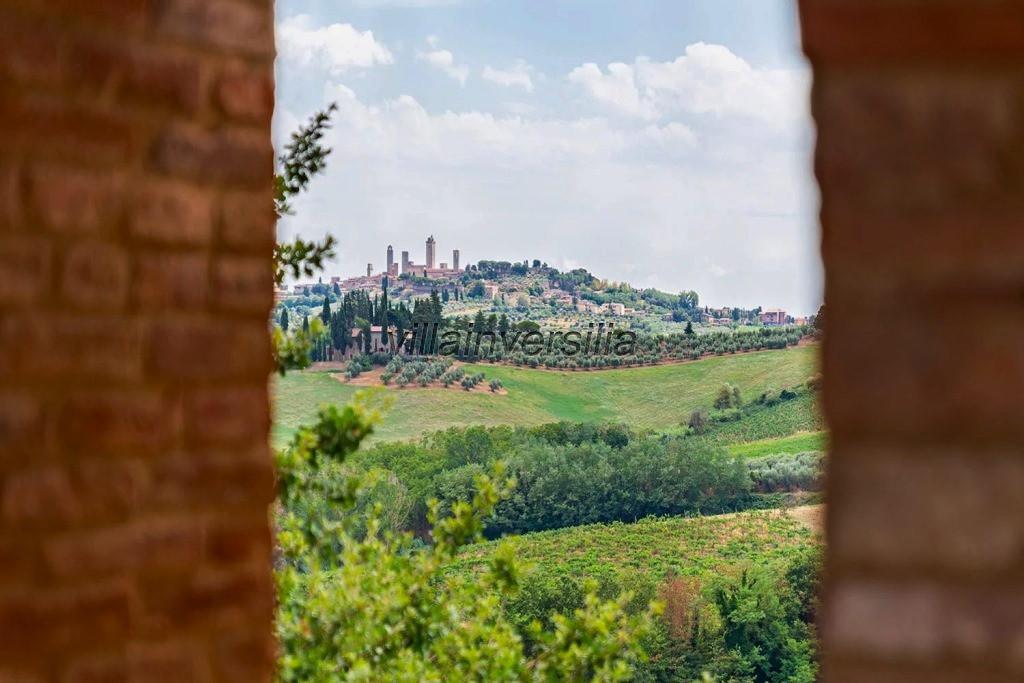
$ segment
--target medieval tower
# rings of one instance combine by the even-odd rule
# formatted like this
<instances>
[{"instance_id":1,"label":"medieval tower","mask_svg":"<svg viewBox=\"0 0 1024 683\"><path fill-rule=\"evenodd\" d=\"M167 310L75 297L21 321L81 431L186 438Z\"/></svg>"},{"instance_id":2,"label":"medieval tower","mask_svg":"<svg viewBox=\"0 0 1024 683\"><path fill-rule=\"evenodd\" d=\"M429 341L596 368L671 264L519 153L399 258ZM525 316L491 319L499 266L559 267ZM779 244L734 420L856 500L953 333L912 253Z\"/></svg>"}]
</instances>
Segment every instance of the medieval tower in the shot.
<instances>
[{"instance_id":1,"label":"medieval tower","mask_svg":"<svg viewBox=\"0 0 1024 683\"><path fill-rule=\"evenodd\" d=\"M432 235L426 240L426 265L427 269L435 269L435 258L436 242Z\"/></svg>"}]
</instances>

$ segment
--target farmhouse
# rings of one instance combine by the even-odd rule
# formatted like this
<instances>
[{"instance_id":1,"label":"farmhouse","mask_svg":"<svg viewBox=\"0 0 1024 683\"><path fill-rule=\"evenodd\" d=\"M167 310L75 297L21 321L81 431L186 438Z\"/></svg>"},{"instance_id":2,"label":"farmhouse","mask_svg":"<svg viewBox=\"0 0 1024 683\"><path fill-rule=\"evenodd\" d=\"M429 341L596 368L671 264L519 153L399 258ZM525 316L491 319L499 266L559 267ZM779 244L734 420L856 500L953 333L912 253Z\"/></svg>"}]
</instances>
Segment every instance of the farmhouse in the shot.
<instances>
[{"instance_id":1,"label":"farmhouse","mask_svg":"<svg viewBox=\"0 0 1024 683\"><path fill-rule=\"evenodd\" d=\"M396 344L397 328L393 326L388 326L387 333L380 324L369 327L369 353L384 352L391 352ZM364 353L367 345L363 337L364 330L357 328L352 328L350 337L351 342L342 357L347 358Z\"/></svg>"}]
</instances>

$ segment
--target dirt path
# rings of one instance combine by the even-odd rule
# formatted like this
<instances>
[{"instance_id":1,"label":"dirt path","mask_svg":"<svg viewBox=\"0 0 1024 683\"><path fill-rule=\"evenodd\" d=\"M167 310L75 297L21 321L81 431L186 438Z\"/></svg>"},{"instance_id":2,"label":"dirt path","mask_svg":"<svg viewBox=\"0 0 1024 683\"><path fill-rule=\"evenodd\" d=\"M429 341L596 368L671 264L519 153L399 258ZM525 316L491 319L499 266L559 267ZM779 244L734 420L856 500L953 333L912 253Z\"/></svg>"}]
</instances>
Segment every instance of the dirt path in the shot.
<instances>
[{"instance_id":1,"label":"dirt path","mask_svg":"<svg viewBox=\"0 0 1024 683\"><path fill-rule=\"evenodd\" d=\"M787 514L809 530L816 533L823 533L824 529L825 504L816 504L793 507L786 510Z\"/></svg>"}]
</instances>

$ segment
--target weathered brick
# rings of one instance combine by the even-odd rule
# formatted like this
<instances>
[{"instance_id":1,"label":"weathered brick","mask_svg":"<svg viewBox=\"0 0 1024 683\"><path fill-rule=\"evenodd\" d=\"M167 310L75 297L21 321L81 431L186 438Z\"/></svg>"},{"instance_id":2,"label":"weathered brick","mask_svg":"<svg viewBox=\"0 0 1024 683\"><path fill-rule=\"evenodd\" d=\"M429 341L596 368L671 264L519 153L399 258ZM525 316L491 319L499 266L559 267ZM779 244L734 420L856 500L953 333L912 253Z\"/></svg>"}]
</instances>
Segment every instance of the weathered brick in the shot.
<instances>
[{"instance_id":1,"label":"weathered brick","mask_svg":"<svg viewBox=\"0 0 1024 683\"><path fill-rule=\"evenodd\" d=\"M242 507L264 509L273 500L275 493L275 481L269 444L262 444L243 452L203 452L199 454L182 454L166 457L153 464L152 487L148 494L151 504L168 509L181 505Z\"/></svg>"},{"instance_id":2,"label":"weathered brick","mask_svg":"<svg viewBox=\"0 0 1024 683\"><path fill-rule=\"evenodd\" d=\"M213 232L213 202L210 194L194 186L173 182L151 182L142 187L134 199L130 219L130 229L133 236L139 239L163 244L206 245L211 241Z\"/></svg>"},{"instance_id":3,"label":"weathered brick","mask_svg":"<svg viewBox=\"0 0 1024 683\"><path fill-rule=\"evenodd\" d=\"M218 79L215 92L217 104L226 115L236 120L267 124L273 115L274 105L274 88L273 75L269 69L253 70L241 67L235 67L224 71Z\"/></svg>"},{"instance_id":4,"label":"weathered brick","mask_svg":"<svg viewBox=\"0 0 1024 683\"><path fill-rule=\"evenodd\" d=\"M0 164L0 233L14 231L21 227L22 203L21 174L18 167L12 164Z\"/></svg>"},{"instance_id":5,"label":"weathered brick","mask_svg":"<svg viewBox=\"0 0 1024 683\"><path fill-rule=\"evenodd\" d=\"M273 106L273 6L262 0L20 0L0 12L0 259L0 602L0 680L90 682L107 681L268 680L272 670L272 584L267 508L274 494L265 382L271 366L265 307L270 304L256 260L270 261L275 221L269 210L274 175L268 126ZM224 287L214 301L213 281Z\"/></svg>"},{"instance_id":6,"label":"weathered brick","mask_svg":"<svg viewBox=\"0 0 1024 683\"><path fill-rule=\"evenodd\" d=\"M0 128L9 131L19 131L18 135L5 135L5 150L9 152L19 151L37 158L59 157L63 160L93 166L128 165L141 137L141 132L123 112L111 111L100 104L90 106L80 103L72 105L53 98L24 96L0 98Z\"/></svg>"},{"instance_id":7,"label":"weathered brick","mask_svg":"<svg viewBox=\"0 0 1024 683\"><path fill-rule=\"evenodd\" d=\"M64 256L61 290L63 298L75 307L96 308L119 308L126 303L129 283L129 261L128 252L123 248L110 243L96 242L82 242L70 246Z\"/></svg>"},{"instance_id":8,"label":"weathered brick","mask_svg":"<svg viewBox=\"0 0 1024 683\"><path fill-rule=\"evenodd\" d=\"M1019 670L1024 664L1024 653L1019 646L1024 634L1024 597L1009 584L963 586L922 578L914 581L890 581L883 579L845 579L834 586L829 596L830 604L824 625L827 641L833 649L831 655L851 655L880 660L915 662L946 660L992 665L1007 665Z\"/></svg>"},{"instance_id":9,"label":"weathered brick","mask_svg":"<svg viewBox=\"0 0 1024 683\"><path fill-rule=\"evenodd\" d=\"M244 322L229 320L172 319L164 318L154 322L150 328L147 343L148 365L158 377L180 380L214 380L234 378L250 378L260 373L270 373L272 364L269 338L265 326L259 322Z\"/></svg>"},{"instance_id":10,"label":"weathered brick","mask_svg":"<svg viewBox=\"0 0 1024 683\"><path fill-rule=\"evenodd\" d=\"M1018 212L1003 208L971 213L953 209L921 219L870 216L838 206L823 206L823 253L829 264L830 295L842 296L846 291L855 297L889 301L908 296L908 292L946 296L953 292L982 297L1008 290L1024 289L1024 221ZM962 230L967 222L973 227L970 231Z\"/></svg>"},{"instance_id":11,"label":"weathered brick","mask_svg":"<svg viewBox=\"0 0 1024 683\"><path fill-rule=\"evenodd\" d=\"M826 60L831 64L906 64L926 62L949 64L952 60L997 62L1024 56L1024 12L1019 3L1002 1L974 3L968 6L954 0L942 0L923 3L886 0L803 0L799 3L804 51L814 60Z\"/></svg>"},{"instance_id":12,"label":"weathered brick","mask_svg":"<svg viewBox=\"0 0 1024 683\"><path fill-rule=\"evenodd\" d=\"M272 617L274 598L273 583L264 561L249 565L223 569L201 568L186 580L170 583L157 580L142 581L142 593L146 618L168 627L186 628L198 623L221 629L241 629L257 620L267 624Z\"/></svg>"},{"instance_id":13,"label":"weathered brick","mask_svg":"<svg viewBox=\"0 0 1024 683\"><path fill-rule=\"evenodd\" d=\"M273 54L273 16L266 4L232 0L157 0L155 10L158 30L174 37L231 52L243 52L266 57Z\"/></svg>"},{"instance_id":14,"label":"weathered brick","mask_svg":"<svg viewBox=\"0 0 1024 683\"><path fill-rule=\"evenodd\" d=\"M29 200L34 214L44 226L54 231L64 233L89 233L112 232L116 230L123 212L123 179L115 172L101 172L72 167L40 164L31 169L29 176Z\"/></svg>"},{"instance_id":15,"label":"weathered brick","mask_svg":"<svg viewBox=\"0 0 1024 683\"><path fill-rule=\"evenodd\" d=\"M52 248L50 241L31 236L9 235L0 238L0 304L16 307L23 307L38 304L40 300L49 291Z\"/></svg>"},{"instance_id":16,"label":"weathered brick","mask_svg":"<svg viewBox=\"0 0 1024 683\"><path fill-rule=\"evenodd\" d=\"M41 521L64 520L73 520L78 518L82 511L80 498L69 474L63 467L55 465L19 472L8 476L4 482L2 493L3 519L7 527L14 528L24 525L38 525Z\"/></svg>"},{"instance_id":17,"label":"weathered brick","mask_svg":"<svg viewBox=\"0 0 1024 683\"><path fill-rule=\"evenodd\" d=\"M186 113L194 113L200 110L203 102L203 78L200 58L179 53L159 52L151 46L95 40L75 43L68 56L70 77L82 87L99 91L123 101L137 102L147 107L162 106Z\"/></svg>"},{"instance_id":18,"label":"weathered brick","mask_svg":"<svg viewBox=\"0 0 1024 683\"><path fill-rule=\"evenodd\" d=\"M137 305L146 309L186 309L193 310L205 308L209 295L209 257L203 252L152 252L148 251L137 256L133 293L133 299Z\"/></svg>"},{"instance_id":19,"label":"weathered brick","mask_svg":"<svg viewBox=\"0 0 1024 683\"><path fill-rule=\"evenodd\" d=\"M214 271L214 288L218 305L223 309L264 313L268 313L273 304L273 271L272 264L266 257L252 256L224 256L217 260Z\"/></svg>"},{"instance_id":20,"label":"weathered brick","mask_svg":"<svg viewBox=\"0 0 1024 683\"><path fill-rule=\"evenodd\" d=\"M45 591L27 591L15 589L0 591L0 631L6 635L0 642L0 653L28 648L44 655L50 649L84 642L97 643L122 641L132 632L138 618L139 599L129 580L118 580L63 586Z\"/></svg>"},{"instance_id":21,"label":"weathered brick","mask_svg":"<svg viewBox=\"0 0 1024 683\"><path fill-rule=\"evenodd\" d=\"M146 641L135 640L113 652L91 653L78 656L64 663L61 683L111 683L115 682L134 683L177 683L183 681L191 683L203 683L210 680L208 670L203 661L203 654L197 644L188 640Z\"/></svg>"},{"instance_id":22,"label":"weathered brick","mask_svg":"<svg viewBox=\"0 0 1024 683\"><path fill-rule=\"evenodd\" d=\"M4 389L0 391L0 451L11 452L31 445L40 450L44 442L44 405L41 399L24 390Z\"/></svg>"},{"instance_id":23,"label":"weathered brick","mask_svg":"<svg viewBox=\"0 0 1024 683\"><path fill-rule=\"evenodd\" d=\"M253 251L269 254L276 241L276 227L277 219L271 195L265 192L251 192L238 191L225 194L221 207L220 230L220 238L226 245L238 250Z\"/></svg>"},{"instance_id":24,"label":"weathered brick","mask_svg":"<svg viewBox=\"0 0 1024 683\"><path fill-rule=\"evenodd\" d=\"M124 525L106 527L93 531L77 531L44 541L43 554L49 571L58 577L82 577L140 571L163 571L172 569L181 570L196 565L203 557L205 527L200 519L185 517L169 519L149 519L141 517Z\"/></svg>"},{"instance_id":25,"label":"weathered brick","mask_svg":"<svg viewBox=\"0 0 1024 683\"><path fill-rule=\"evenodd\" d=\"M869 435L931 443L957 443L977 446L986 443L1017 443L1024 433L1016 399L1024 390L1024 347L1017 341L1024 333L1024 308L993 298L978 300L950 296L921 299L893 300L884 305L875 301L856 300L852 297L830 299L837 313L828 313L828 340L823 353L823 372L829 379L823 395L826 415L834 432L844 437Z\"/></svg>"},{"instance_id":26,"label":"weathered brick","mask_svg":"<svg viewBox=\"0 0 1024 683\"><path fill-rule=\"evenodd\" d=\"M230 519L211 522L205 537L205 560L210 563L227 565L244 564L255 565L262 561L267 562L271 561L272 546L272 535L268 524L253 520L237 521Z\"/></svg>"},{"instance_id":27,"label":"weathered brick","mask_svg":"<svg viewBox=\"0 0 1024 683\"><path fill-rule=\"evenodd\" d=\"M270 426L270 411L265 382L259 385L236 387L210 387L194 390L186 395L185 427L188 438L195 443L206 445L217 444L225 445L236 444L245 445L267 440Z\"/></svg>"},{"instance_id":28,"label":"weathered brick","mask_svg":"<svg viewBox=\"0 0 1024 683\"><path fill-rule=\"evenodd\" d=\"M161 392L148 390L95 392L75 394L67 399L61 410L59 424L60 434L65 445L84 451L121 452L153 454L172 443L181 433L181 419L179 406L172 398Z\"/></svg>"},{"instance_id":29,"label":"weathered brick","mask_svg":"<svg viewBox=\"0 0 1024 683\"><path fill-rule=\"evenodd\" d=\"M878 571L959 573L965 576L1011 575L1019 570L1024 559L1024 530L1019 521L1024 514L1024 457L1013 451L986 452L979 449L864 447L839 447L831 452L829 476L836 492L830 503L840 505L843 513L832 521L829 539L834 545L833 558L846 566Z\"/></svg>"},{"instance_id":30,"label":"weathered brick","mask_svg":"<svg viewBox=\"0 0 1024 683\"><path fill-rule=\"evenodd\" d=\"M213 653L213 660L216 671L225 680L238 680L253 681L265 679L268 671L273 671L276 652L274 639L268 635L254 634L225 634L216 644Z\"/></svg>"},{"instance_id":31,"label":"weathered brick","mask_svg":"<svg viewBox=\"0 0 1024 683\"><path fill-rule=\"evenodd\" d=\"M16 315L12 314L0 317L0 375L11 377L60 379L66 383L72 378L101 380L108 383L135 380L141 377L143 364L142 328L140 322L118 315L73 315L30 312Z\"/></svg>"},{"instance_id":32,"label":"weathered brick","mask_svg":"<svg viewBox=\"0 0 1024 683\"><path fill-rule=\"evenodd\" d=\"M197 181L210 181L232 186L251 187L265 187L273 173L273 150L269 139L264 133L256 134L230 130L222 131L209 131L194 127L175 126L161 133L156 139L152 148L152 163L157 170L164 173Z\"/></svg>"},{"instance_id":33,"label":"weathered brick","mask_svg":"<svg viewBox=\"0 0 1024 683\"><path fill-rule=\"evenodd\" d=\"M81 459L72 466L55 464L23 470L10 475L2 487L3 519L11 528L32 529L89 524L120 519L142 508L149 485L149 472L140 460L104 459Z\"/></svg>"},{"instance_id":34,"label":"weathered brick","mask_svg":"<svg viewBox=\"0 0 1024 683\"><path fill-rule=\"evenodd\" d=\"M81 21L122 30L139 31L143 29L149 0L110 0L100 3L84 3L77 0L20 0L19 5L23 11L39 12L53 21L55 17L62 22L67 22L73 25Z\"/></svg>"},{"instance_id":35,"label":"weathered brick","mask_svg":"<svg viewBox=\"0 0 1024 683\"><path fill-rule=\"evenodd\" d=\"M1024 160L1014 153L1024 141L1024 106L1017 77L1000 74L951 74L938 69L924 72L868 73L838 73L815 87L814 114L830 121L833 133L819 138L814 161L821 184L844 188L844 194L824 198L824 207L846 207L868 220L876 214L907 217L916 211L938 216L955 207L962 211L968 206L983 213L1005 205L1021 209L1020 195L1024 181ZM877 159L886 157L887 163L879 167Z\"/></svg>"}]
</instances>

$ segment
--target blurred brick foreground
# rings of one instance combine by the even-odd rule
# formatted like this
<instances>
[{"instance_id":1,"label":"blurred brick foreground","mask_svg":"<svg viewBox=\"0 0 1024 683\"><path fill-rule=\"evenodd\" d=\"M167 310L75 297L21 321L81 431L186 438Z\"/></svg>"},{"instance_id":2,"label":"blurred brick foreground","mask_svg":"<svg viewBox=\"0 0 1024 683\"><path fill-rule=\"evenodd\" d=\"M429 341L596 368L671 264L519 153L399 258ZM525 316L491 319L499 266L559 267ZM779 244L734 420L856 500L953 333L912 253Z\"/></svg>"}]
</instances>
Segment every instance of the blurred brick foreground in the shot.
<instances>
[{"instance_id":1,"label":"blurred brick foreground","mask_svg":"<svg viewBox=\"0 0 1024 683\"><path fill-rule=\"evenodd\" d=\"M0 526L0 681L265 681L273 667L272 587L267 509L273 495L267 381L271 366L266 320L272 301L271 252L274 236L272 205L273 16L271 0L0 0Z\"/></svg>"},{"instance_id":2,"label":"blurred brick foreground","mask_svg":"<svg viewBox=\"0 0 1024 683\"><path fill-rule=\"evenodd\" d=\"M267 444L269 348L265 321L271 302L271 145L273 26L270 0L0 0L0 674L0 681L259 681L270 676L272 599L267 516L273 477ZM835 441L829 497L829 578L825 594L825 679L832 681L998 681L1024 678L1024 410L1024 76L1024 3L993 0L805 0L800 3L805 48L815 67L816 170L822 190L829 333L825 346L826 408Z\"/></svg>"},{"instance_id":3,"label":"blurred brick foreground","mask_svg":"<svg viewBox=\"0 0 1024 683\"><path fill-rule=\"evenodd\" d=\"M832 681L1024 681L1024 71L1024 1L804 0L800 3L804 48L814 66L813 112L819 130L815 163L822 194L823 255L826 266L827 336L824 353L825 409L834 438L828 500L829 570L824 619L825 679Z\"/></svg>"}]
</instances>

